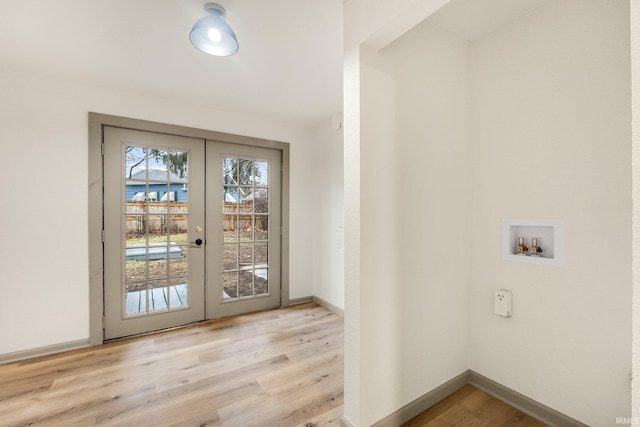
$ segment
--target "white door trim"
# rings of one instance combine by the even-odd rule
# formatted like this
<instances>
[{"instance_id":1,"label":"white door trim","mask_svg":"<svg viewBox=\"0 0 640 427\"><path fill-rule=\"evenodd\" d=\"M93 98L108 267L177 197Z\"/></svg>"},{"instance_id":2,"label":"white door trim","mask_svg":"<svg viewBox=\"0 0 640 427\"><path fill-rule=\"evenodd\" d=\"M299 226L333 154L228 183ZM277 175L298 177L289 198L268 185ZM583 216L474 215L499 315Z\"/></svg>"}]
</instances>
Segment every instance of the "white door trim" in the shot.
<instances>
[{"instance_id":1,"label":"white door trim","mask_svg":"<svg viewBox=\"0 0 640 427\"><path fill-rule=\"evenodd\" d=\"M103 318L104 314L103 225L103 160L102 155L103 127L108 126L209 140L235 144L276 149L282 152L282 188L281 219L282 227L281 260L281 306L289 306L289 170L290 148L289 143L256 138L148 121L89 112L88 182L89 288L90 345L101 345L104 341Z\"/></svg>"}]
</instances>

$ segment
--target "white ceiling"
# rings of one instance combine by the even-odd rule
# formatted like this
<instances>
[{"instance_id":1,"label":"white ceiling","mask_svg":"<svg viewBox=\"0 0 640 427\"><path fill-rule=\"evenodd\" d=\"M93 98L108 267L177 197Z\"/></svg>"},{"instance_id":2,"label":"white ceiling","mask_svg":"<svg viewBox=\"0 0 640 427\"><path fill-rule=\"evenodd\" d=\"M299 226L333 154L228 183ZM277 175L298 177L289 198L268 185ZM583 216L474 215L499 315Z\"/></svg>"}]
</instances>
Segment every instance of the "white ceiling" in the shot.
<instances>
[{"instance_id":1,"label":"white ceiling","mask_svg":"<svg viewBox=\"0 0 640 427\"><path fill-rule=\"evenodd\" d=\"M62 78L199 103L223 110L264 117L306 126L316 125L342 109L342 2L338 0L219 0L227 11L227 20L237 34L240 51L232 57L220 58L204 54L191 46L188 35L193 23L202 16L203 0L0 0L0 67L58 78Z\"/></svg>"},{"instance_id":2,"label":"white ceiling","mask_svg":"<svg viewBox=\"0 0 640 427\"><path fill-rule=\"evenodd\" d=\"M342 0L218 0L227 9L227 20L238 35L240 50L235 56L224 58L212 57L197 50L189 42L188 35L193 23L203 15L202 8L205 0L0 0L0 67L61 78L201 104L217 109L262 117L304 126L315 126L342 109ZM472 41L532 11L551 0L453 0L427 19Z\"/></svg>"},{"instance_id":3,"label":"white ceiling","mask_svg":"<svg viewBox=\"0 0 640 427\"><path fill-rule=\"evenodd\" d=\"M540 7L552 0L452 0L431 16L428 20L464 38L469 41L473 41L495 30L508 24Z\"/></svg>"}]
</instances>

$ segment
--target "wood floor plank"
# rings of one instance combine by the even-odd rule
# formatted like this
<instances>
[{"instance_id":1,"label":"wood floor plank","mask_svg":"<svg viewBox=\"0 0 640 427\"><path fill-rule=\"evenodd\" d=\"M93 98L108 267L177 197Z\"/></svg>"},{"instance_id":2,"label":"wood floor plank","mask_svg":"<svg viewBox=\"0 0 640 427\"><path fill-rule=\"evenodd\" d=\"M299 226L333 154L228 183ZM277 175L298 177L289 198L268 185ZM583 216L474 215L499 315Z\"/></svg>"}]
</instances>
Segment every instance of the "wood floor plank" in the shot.
<instances>
[{"instance_id":1,"label":"wood floor plank","mask_svg":"<svg viewBox=\"0 0 640 427\"><path fill-rule=\"evenodd\" d=\"M313 302L289 308L206 322L156 334L111 342L101 346L0 366L0 425L23 426L154 426L337 425L342 412L343 366L343 319Z\"/></svg>"},{"instance_id":2,"label":"wood floor plank","mask_svg":"<svg viewBox=\"0 0 640 427\"><path fill-rule=\"evenodd\" d=\"M424 412L402 425L402 427L448 427L452 426L487 427L545 427L545 424L527 415L481 391L470 385L466 385Z\"/></svg>"},{"instance_id":3,"label":"wood floor plank","mask_svg":"<svg viewBox=\"0 0 640 427\"><path fill-rule=\"evenodd\" d=\"M139 337L115 341L102 345L0 366L0 426L155 426L265 426L336 427L343 412L344 350L343 318L313 303L288 308L211 321ZM404 426L538 427L542 424L470 386L466 386L409 422Z\"/></svg>"}]
</instances>

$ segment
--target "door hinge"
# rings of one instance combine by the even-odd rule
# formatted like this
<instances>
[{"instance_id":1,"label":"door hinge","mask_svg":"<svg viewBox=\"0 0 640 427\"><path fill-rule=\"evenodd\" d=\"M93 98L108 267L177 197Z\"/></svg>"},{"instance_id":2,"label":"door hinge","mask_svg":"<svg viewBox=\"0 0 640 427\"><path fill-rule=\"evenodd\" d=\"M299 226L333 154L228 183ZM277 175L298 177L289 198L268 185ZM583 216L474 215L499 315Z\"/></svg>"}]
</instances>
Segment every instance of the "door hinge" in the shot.
<instances>
[{"instance_id":1,"label":"door hinge","mask_svg":"<svg viewBox=\"0 0 640 427\"><path fill-rule=\"evenodd\" d=\"M281 169L280 167L282 173L284 170L284 166L282 162L281 165Z\"/></svg>"},{"instance_id":2,"label":"door hinge","mask_svg":"<svg viewBox=\"0 0 640 427\"><path fill-rule=\"evenodd\" d=\"M101 242L104 243L105 241L105 231L103 230L101 230Z\"/></svg>"},{"instance_id":3,"label":"door hinge","mask_svg":"<svg viewBox=\"0 0 640 427\"><path fill-rule=\"evenodd\" d=\"M105 318L103 315L102 320L102 328L104 332L105 326Z\"/></svg>"},{"instance_id":4,"label":"door hinge","mask_svg":"<svg viewBox=\"0 0 640 427\"><path fill-rule=\"evenodd\" d=\"M101 155L104 156L105 152L105 146L104 142L101 142Z\"/></svg>"}]
</instances>

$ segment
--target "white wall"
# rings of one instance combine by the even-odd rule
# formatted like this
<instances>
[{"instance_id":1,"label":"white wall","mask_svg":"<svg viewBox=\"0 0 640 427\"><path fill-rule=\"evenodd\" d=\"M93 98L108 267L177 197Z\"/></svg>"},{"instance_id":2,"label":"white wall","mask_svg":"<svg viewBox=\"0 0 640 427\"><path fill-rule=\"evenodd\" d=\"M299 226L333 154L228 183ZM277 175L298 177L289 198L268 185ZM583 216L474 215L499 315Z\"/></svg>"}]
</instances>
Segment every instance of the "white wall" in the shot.
<instances>
[{"instance_id":1,"label":"white wall","mask_svg":"<svg viewBox=\"0 0 640 427\"><path fill-rule=\"evenodd\" d=\"M589 0L559 0L474 43L472 52L473 202L471 324L470 368L500 383L591 426L614 426L616 417L630 416L631 330L631 179L629 24L629 3L624 1ZM561 218L565 224L565 264L561 268L509 262L501 259L501 222L503 218ZM513 292L513 317L506 319L492 314L494 289L507 288Z\"/></svg>"},{"instance_id":2,"label":"white wall","mask_svg":"<svg viewBox=\"0 0 640 427\"><path fill-rule=\"evenodd\" d=\"M364 246L361 237L369 231L361 214L363 197L362 184L364 161L362 150L367 139L365 133L370 129L375 138L375 120L361 120L361 110L366 105L365 92L361 87L366 71L360 60L363 44L374 39L373 48L378 48L393 40L395 34L402 34L446 2L442 0L405 0L394 2L392 9L389 2L361 0L350 0L344 4L344 66L343 71L344 103L344 159L345 247L345 390L344 419L356 426L363 425L363 417L369 421L373 415L365 413L371 403L365 394L369 391L364 388L364 382L371 369L365 370L362 362L379 348L371 348L371 341L365 343L365 335L375 334L375 327L369 327L370 314L362 312L366 304L365 297L370 288L363 278ZM387 98L376 87L377 94L368 94L378 103L384 103ZM397 20L398 14L403 15ZM378 416L379 410L373 416Z\"/></svg>"},{"instance_id":3,"label":"white wall","mask_svg":"<svg viewBox=\"0 0 640 427\"><path fill-rule=\"evenodd\" d=\"M469 262L468 238L470 233L470 150L468 143L468 43L424 22L378 54L363 48L360 65L361 111L360 175L361 255L360 259L361 345L361 391L359 425L370 425L467 369ZM413 84L419 78L424 84Z\"/></svg>"},{"instance_id":4,"label":"white wall","mask_svg":"<svg viewBox=\"0 0 640 427\"><path fill-rule=\"evenodd\" d=\"M635 419L635 425L640 425L640 0L630 0L630 19L632 75L632 106L633 146L632 151L633 197L633 361L632 400L632 415Z\"/></svg>"},{"instance_id":5,"label":"white wall","mask_svg":"<svg viewBox=\"0 0 640 427\"><path fill-rule=\"evenodd\" d=\"M470 368L590 425L612 425L617 417L630 415L631 329L631 145L630 132L629 15L627 2L563 0L553 2L471 45L467 79L471 124L469 140L473 148L469 166L472 228L460 246L467 242L472 253L466 259L471 269L470 305L468 315L470 349L460 345ZM397 167L407 156L427 153L433 146L419 146L431 124L459 118L446 108L421 108L429 90L437 100L451 101L438 88L443 77L434 70L444 66L443 75L464 69L463 59L442 64L444 49L430 49L438 38L422 25L379 54L364 47L392 25L377 17L376 10L353 0L345 4L345 210L346 251L345 256L346 325L345 362L345 418L356 426L364 426L402 407L421 381L403 374L405 369L420 377L438 363L437 358L424 357L434 330L404 332L405 320L423 318L449 326L437 309L424 304L420 315L417 300L408 298L419 285L406 285L405 277L416 277L404 262L417 247L408 230L412 217L404 200L395 209L374 202L379 194L392 194L393 178L403 174ZM501 260L501 218L559 218L565 220L565 266L551 267L508 262ZM503 287L514 291L514 317L505 320L492 314L492 291ZM407 10L433 1L404 2L388 12L390 22ZM449 250L438 229L424 233ZM383 285L398 282L407 295L391 291ZM419 395L439 384L423 381ZM413 350L420 355L413 360L402 355ZM465 256L453 258L464 269ZM448 271L438 279L459 277ZM419 62L413 73L405 64ZM456 295L448 287L444 297ZM420 171L418 181L430 172ZM452 37L440 34L439 42Z\"/></svg>"},{"instance_id":6,"label":"white wall","mask_svg":"<svg viewBox=\"0 0 640 427\"><path fill-rule=\"evenodd\" d=\"M344 418L355 426L360 426L361 403L361 344L360 261L361 254L360 235L360 169L360 66L360 46L349 48L345 47L344 60L344 154L345 254L344 259L345 281L344 350Z\"/></svg>"},{"instance_id":7,"label":"white wall","mask_svg":"<svg viewBox=\"0 0 640 427\"><path fill-rule=\"evenodd\" d=\"M313 268L311 277L313 285L313 295L326 301L344 310L344 193L343 136L341 120L337 121L334 129L334 120L330 118L313 129L312 147L314 183L311 192L313 198L312 202L313 214L312 220L313 232L313 251L312 256Z\"/></svg>"},{"instance_id":8,"label":"white wall","mask_svg":"<svg viewBox=\"0 0 640 427\"><path fill-rule=\"evenodd\" d=\"M4 354L88 338L88 222L87 217L88 115L90 111L283 141L291 143L290 226L290 298L306 297L312 294L312 285L308 275L311 270L312 234L307 223L312 214L309 186L312 181L311 132L306 129L253 117L234 115L174 99L153 98L139 94L28 75L9 70L0 70L0 145L3 163L0 173L4 191L0 203L0 294L0 354Z\"/></svg>"}]
</instances>

